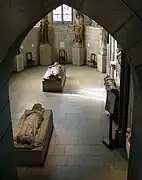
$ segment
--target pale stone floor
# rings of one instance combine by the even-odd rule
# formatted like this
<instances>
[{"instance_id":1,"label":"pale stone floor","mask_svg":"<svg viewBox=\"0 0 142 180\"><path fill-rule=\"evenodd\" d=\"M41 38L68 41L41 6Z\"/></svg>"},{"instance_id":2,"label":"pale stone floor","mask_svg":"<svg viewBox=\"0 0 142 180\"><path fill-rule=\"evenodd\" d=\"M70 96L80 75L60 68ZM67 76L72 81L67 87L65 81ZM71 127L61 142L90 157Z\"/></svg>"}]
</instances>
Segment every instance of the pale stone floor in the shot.
<instances>
[{"instance_id":1,"label":"pale stone floor","mask_svg":"<svg viewBox=\"0 0 142 180\"><path fill-rule=\"evenodd\" d=\"M54 129L47 156L44 167L18 167L19 180L71 180L125 180L127 175L127 161L120 155L118 151L109 151L102 143L103 137L107 135L107 129L108 115L107 117L104 110L105 94L103 79L104 75L91 68L85 67L76 67L69 65L67 67L67 79L63 93L46 93L42 92L41 81L47 67L40 67L32 68L18 74L13 74L10 80L10 90L11 114L14 128L20 117L26 108L30 109L34 103L39 102L47 109L52 109L54 114Z\"/></svg>"}]
</instances>

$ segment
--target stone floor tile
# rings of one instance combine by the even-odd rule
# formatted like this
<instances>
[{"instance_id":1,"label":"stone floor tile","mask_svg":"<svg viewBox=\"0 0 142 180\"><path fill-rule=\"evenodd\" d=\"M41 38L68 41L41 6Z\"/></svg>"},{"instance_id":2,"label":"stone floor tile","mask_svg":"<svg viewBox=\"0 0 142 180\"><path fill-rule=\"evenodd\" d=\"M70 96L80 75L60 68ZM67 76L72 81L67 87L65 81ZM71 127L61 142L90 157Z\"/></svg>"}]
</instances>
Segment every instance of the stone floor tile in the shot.
<instances>
[{"instance_id":1,"label":"stone floor tile","mask_svg":"<svg viewBox=\"0 0 142 180\"><path fill-rule=\"evenodd\" d=\"M33 104L37 102L41 103L47 109L52 109L53 113L53 119L54 129L47 156L44 167L40 168L36 167L29 168L29 167L18 169L19 179L20 180L63 180L126 180L127 168L128 163L114 151L109 151L106 147L102 145L102 138L108 135L108 117L104 110L104 105L106 94L104 87L104 75L96 71L95 69L86 67L76 67L71 65L67 65L67 79L63 93L52 93L42 92L41 81L47 67L37 67L26 70L20 73L13 74L10 79L10 98L11 112L13 127L14 128L19 120L25 109L29 109L32 108Z\"/></svg>"},{"instance_id":2,"label":"stone floor tile","mask_svg":"<svg viewBox=\"0 0 142 180\"><path fill-rule=\"evenodd\" d=\"M80 169L79 167L63 166L56 166L56 167L49 169L51 170L47 172L47 175L48 179L52 179L55 180L53 179L62 180L75 180L79 179L80 173Z\"/></svg>"},{"instance_id":3,"label":"stone floor tile","mask_svg":"<svg viewBox=\"0 0 142 180\"><path fill-rule=\"evenodd\" d=\"M51 144L49 147L48 151L48 155L64 155L65 153L65 149L66 145L61 145Z\"/></svg>"},{"instance_id":4,"label":"stone floor tile","mask_svg":"<svg viewBox=\"0 0 142 180\"><path fill-rule=\"evenodd\" d=\"M100 146L90 145L91 146L87 145L66 145L65 154L66 155L85 155L98 156L102 155L102 156L106 154L110 154L112 152L108 150L108 149L101 145Z\"/></svg>"},{"instance_id":5,"label":"stone floor tile","mask_svg":"<svg viewBox=\"0 0 142 180\"><path fill-rule=\"evenodd\" d=\"M81 137L78 137L77 140L77 144L80 145L98 145L102 143L102 138L99 137L101 136L96 136L95 138L89 137L91 138L85 137L87 138L83 137L85 138Z\"/></svg>"},{"instance_id":6,"label":"stone floor tile","mask_svg":"<svg viewBox=\"0 0 142 180\"><path fill-rule=\"evenodd\" d=\"M101 157L95 156L83 155L85 156L81 155L83 156L79 155L78 156L76 155L74 156L68 156L67 165L68 166L81 166L85 167L83 166L87 167L88 166L101 167L103 166L103 162Z\"/></svg>"},{"instance_id":7,"label":"stone floor tile","mask_svg":"<svg viewBox=\"0 0 142 180\"><path fill-rule=\"evenodd\" d=\"M62 136L56 135L55 144L60 144L73 145L79 143L77 141L77 137L71 136L67 135L69 136Z\"/></svg>"},{"instance_id":8,"label":"stone floor tile","mask_svg":"<svg viewBox=\"0 0 142 180\"><path fill-rule=\"evenodd\" d=\"M45 163L44 167L45 165L45 169L46 167L57 166L66 166L67 165L67 161L68 157L66 156L61 156L63 155L57 156L58 155L54 156L47 156Z\"/></svg>"}]
</instances>

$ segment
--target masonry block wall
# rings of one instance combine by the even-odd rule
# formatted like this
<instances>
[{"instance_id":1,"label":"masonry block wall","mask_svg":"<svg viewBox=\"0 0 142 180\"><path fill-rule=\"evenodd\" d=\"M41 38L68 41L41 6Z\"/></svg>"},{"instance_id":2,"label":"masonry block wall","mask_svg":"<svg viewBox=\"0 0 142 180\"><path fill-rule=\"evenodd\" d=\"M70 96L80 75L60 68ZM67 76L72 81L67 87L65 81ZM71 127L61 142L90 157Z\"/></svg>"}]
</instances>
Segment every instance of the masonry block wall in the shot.
<instances>
[{"instance_id":1,"label":"masonry block wall","mask_svg":"<svg viewBox=\"0 0 142 180\"><path fill-rule=\"evenodd\" d=\"M52 53L54 61L58 61L59 53L59 52L60 49L64 49L66 51L67 57L67 62L70 63L72 62L72 42L74 38L73 26L71 25L54 25L49 28L52 28L52 33L49 44L50 42L52 49ZM62 42L64 43L64 47L61 46Z\"/></svg>"},{"instance_id":2,"label":"masonry block wall","mask_svg":"<svg viewBox=\"0 0 142 180\"><path fill-rule=\"evenodd\" d=\"M52 34L50 39L50 43L52 47L52 51L54 61L58 60L59 49L65 49L67 54L67 61L68 63L72 63L72 47L74 38L73 25L54 25L50 27L52 30ZM86 56L86 63L87 65L87 60L90 60L91 53L100 54L100 48L102 37L102 28L93 27L89 26L85 26L85 38ZM63 48L60 47L60 43L63 42L64 42L65 47Z\"/></svg>"},{"instance_id":3,"label":"masonry block wall","mask_svg":"<svg viewBox=\"0 0 142 180\"><path fill-rule=\"evenodd\" d=\"M100 48L102 39L102 28L89 26L86 26L85 31L85 37L86 53L87 51L86 58L86 64L88 60L90 60L91 53L100 54L101 50Z\"/></svg>"},{"instance_id":4,"label":"masonry block wall","mask_svg":"<svg viewBox=\"0 0 142 180\"><path fill-rule=\"evenodd\" d=\"M35 62L36 65L39 64L39 43L40 29L37 25L35 28L34 26L25 38L21 45L21 53L24 54L24 66L27 67L26 54L27 52L31 52L32 54L32 59L36 61Z\"/></svg>"},{"instance_id":5,"label":"masonry block wall","mask_svg":"<svg viewBox=\"0 0 142 180\"><path fill-rule=\"evenodd\" d=\"M60 49L64 49L66 51L67 59L67 63L72 63L72 46L74 38L73 25L74 21L75 23L76 15L76 11L77 10L73 9L73 23L67 24L58 23L54 23L52 19L52 12L47 15L49 24L48 29L49 39L49 43L52 48L52 56L53 62L58 61L59 51ZM39 61L39 39L40 23L38 22L32 29L25 38L21 45L21 51L24 55L25 59L24 57L25 66L26 68L26 53L28 52L32 52L33 60L37 61L36 62L37 65ZM85 26L87 25L91 25L92 21L88 16L84 15L84 22ZM64 42L64 47L60 47L60 43L61 43ZM88 33L85 35L87 36L92 35ZM95 45L93 49L97 48L96 47ZM97 39L92 39L92 41L95 40ZM88 32L88 28L85 29L87 29L87 33ZM96 36L98 35L96 31ZM93 47L93 43L91 43L92 45Z\"/></svg>"},{"instance_id":6,"label":"masonry block wall","mask_svg":"<svg viewBox=\"0 0 142 180\"><path fill-rule=\"evenodd\" d=\"M66 52L67 56L67 63L72 63L72 48L74 37L75 37L73 29L73 25L71 24L65 25L67 24L49 24L48 31L49 29L49 43L52 48L52 56L53 62L58 61L59 54L59 50L63 48ZM85 26L85 40L86 56L85 54L86 63L87 65L87 61L90 60L91 53L100 54L101 52L100 45L101 47L102 35L102 31L103 31L101 27L99 27ZM39 43L39 27L37 26L35 27L33 27L24 40L21 45L22 49L21 50L24 55L25 58L26 56L26 52L32 52L33 58L33 60L36 60L36 64L38 64L38 53L39 47L38 49ZM60 43L61 43L64 42L64 47L61 47ZM26 66L26 58L25 60L25 68Z\"/></svg>"}]
</instances>

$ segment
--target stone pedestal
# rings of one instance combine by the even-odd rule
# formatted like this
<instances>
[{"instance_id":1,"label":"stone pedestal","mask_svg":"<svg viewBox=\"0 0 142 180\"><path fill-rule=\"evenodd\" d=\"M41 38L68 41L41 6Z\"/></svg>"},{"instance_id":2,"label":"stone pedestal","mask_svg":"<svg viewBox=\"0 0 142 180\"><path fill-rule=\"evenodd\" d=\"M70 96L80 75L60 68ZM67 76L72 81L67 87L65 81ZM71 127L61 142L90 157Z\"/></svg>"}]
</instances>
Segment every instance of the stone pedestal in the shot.
<instances>
[{"instance_id":1,"label":"stone pedestal","mask_svg":"<svg viewBox=\"0 0 142 180\"><path fill-rule=\"evenodd\" d=\"M40 166L44 165L46 155L50 141L52 135L53 127L53 114L52 110L45 110L43 115L44 119L41 125L37 135L35 138L35 142L38 142L40 139L41 144L40 145L36 147L37 146L28 149L22 144L18 142L18 144L15 140L14 142L15 156L16 164L20 166L20 165L25 166ZM20 120L17 126L14 131L14 137L16 137L19 131L19 129L22 124L24 120L23 116L24 117L27 111L26 109Z\"/></svg>"},{"instance_id":2,"label":"stone pedestal","mask_svg":"<svg viewBox=\"0 0 142 180\"><path fill-rule=\"evenodd\" d=\"M62 92L63 90L66 79L66 68L63 66L62 66L60 74L60 77L55 78L55 79L50 77L49 79L47 76L48 73L49 75L49 69L47 69L46 73L44 75L42 83L43 88L43 92Z\"/></svg>"},{"instance_id":3,"label":"stone pedestal","mask_svg":"<svg viewBox=\"0 0 142 180\"><path fill-rule=\"evenodd\" d=\"M85 48L83 47L72 47L72 61L73 65L75 65L80 66L85 64Z\"/></svg>"},{"instance_id":4,"label":"stone pedestal","mask_svg":"<svg viewBox=\"0 0 142 180\"><path fill-rule=\"evenodd\" d=\"M105 73L106 71L106 55L98 54L97 55L97 66L98 70L102 73Z\"/></svg>"},{"instance_id":5,"label":"stone pedestal","mask_svg":"<svg viewBox=\"0 0 142 180\"><path fill-rule=\"evenodd\" d=\"M20 72L24 70L24 55L22 54L18 54L20 55L16 55L15 59L14 57L13 66L13 71Z\"/></svg>"},{"instance_id":6,"label":"stone pedestal","mask_svg":"<svg viewBox=\"0 0 142 180\"><path fill-rule=\"evenodd\" d=\"M46 66L47 65L51 65L52 63L52 58L51 54L52 50L51 52L51 46L48 44L42 44L44 45L40 45L40 65Z\"/></svg>"}]
</instances>

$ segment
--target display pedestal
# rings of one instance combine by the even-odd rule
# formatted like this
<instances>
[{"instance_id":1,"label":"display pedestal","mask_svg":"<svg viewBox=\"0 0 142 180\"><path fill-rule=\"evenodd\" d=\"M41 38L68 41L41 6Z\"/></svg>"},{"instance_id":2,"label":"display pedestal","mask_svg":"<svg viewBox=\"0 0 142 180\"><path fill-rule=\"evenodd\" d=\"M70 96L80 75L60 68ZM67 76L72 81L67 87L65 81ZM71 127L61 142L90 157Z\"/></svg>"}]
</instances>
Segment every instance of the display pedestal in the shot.
<instances>
[{"instance_id":1,"label":"display pedestal","mask_svg":"<svg viewBox=\"0 0 142 180\"><path fill-rule=\"evenodd\" d=\"M24 55L22 54L18 54L20 55L16 55L13 62L13 71L20 72L24 70Z\"/></svg>"},{"instance_id":2,"label":"display pedestal","mask_svg":"<svg viewBox=\"0 0 142 180\"><path fill-rule=\"evenodd\" d=\"M112 133L113 125L113 121L112 123L113 119L111 118L113 118L112 114L110 114L109 127L109 137L104 139L102 142L106 147L110 149L114 149L116 147L116 143L114 139L113 138L113 131Z\"/></svg>"},{"instance_id":3,"label":"display pedestal","mask_svg":"<svg viewBox=\"0 0 142 180\"><path fill-rule=\"evenodd\" d=\"M116 142L114 137L112 136L114 135L113 130L114 129L113 126L114 115L116 111L115 112L116 108L117 94L117 89L114 89L113 86L110 86L108 90L107 91L107 97L106 101L105 110L110 113L109 120L109 127L108 138L105 138L102 142L107 148L112 149L116 148Z\"/></svg>"},{"instance_id":4,"label":"display pedestal","mask_svg":"<svg viewBox=\"0 0 142 180\"><path fill-rule=\"evenodd\" d=\"M52 135L53 127L53 114L52 110L45 110L43 116L44 118L39 130L37 136L33 137L35 138L35 142L37 142L40 140L41 143L37 146L30 148L26 148L24 144L18 143L14 141L15 159L17 165L20 166L43 166L45 161L46 156L50 141ZM24 119L26 113L30 111L26 110L25 111L16 127L14 131L14 140L18 133L22 123L23 123Z\"/></svg>"},{"instance_id":5,"label":"display pedestal","mask_svg":"<svg viewBox=\"0 0 142 180\"><path fill-rule=\"evenodd\" d=\"M51 52L51 46L48 44L43 44L41 45L40 46L40 65L47 66L47 65L51 65L52 63L52 59L51 54L52 50Z\"/></svg>"},{"instance_id":6,"label":"display pedestal","mask_svg":"<svg viewBox=\"0 0 142 180\"><path fill-rule=\"evenodd\" d=\"M99 72L104 73L106 72L106 55L98 54L97 55L97 65Z\"/></svg>"},{"instance_id":7,"label":"display pedestal","mask_svg":"<svg viewBox=\"0 0 142 180\"><path fill-rule=\"evenodd\" d=\"M83 47L72 47L72 61L73 65L75 65L80 66L85 64L85 48Z\"/></svg>"}]
</instances>

